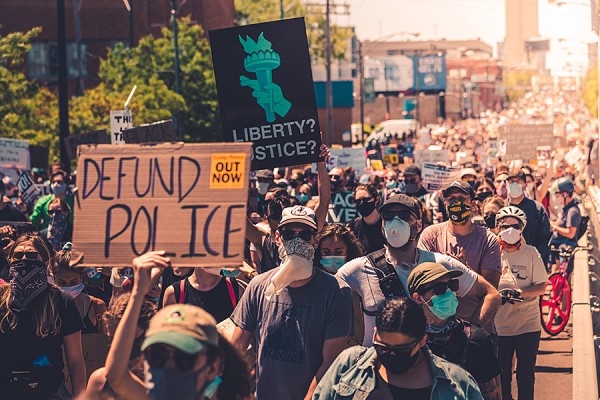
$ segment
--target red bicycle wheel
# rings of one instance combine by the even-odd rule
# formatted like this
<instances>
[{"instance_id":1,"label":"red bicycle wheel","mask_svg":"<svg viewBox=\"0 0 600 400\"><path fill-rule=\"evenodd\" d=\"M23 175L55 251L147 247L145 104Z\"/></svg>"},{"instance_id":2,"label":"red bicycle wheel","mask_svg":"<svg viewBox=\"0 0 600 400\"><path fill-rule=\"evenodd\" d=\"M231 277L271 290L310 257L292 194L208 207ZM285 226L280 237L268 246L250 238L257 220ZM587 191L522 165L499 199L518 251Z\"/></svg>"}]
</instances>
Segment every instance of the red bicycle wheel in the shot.
<instances>
[{"instance_id":1,"label":"red bicycle wheel","mask_svg":"<svg viewBox=\"0 0 600 400\"><path fill-rule=\"evenodd\" d=\"M544 295L540 299L540 312L542 328L551 336L555 336L564 330L570 318L571 306L571 293L569 283L561 273L554 273L549 278Z\"/></svg>"}]
</instances>

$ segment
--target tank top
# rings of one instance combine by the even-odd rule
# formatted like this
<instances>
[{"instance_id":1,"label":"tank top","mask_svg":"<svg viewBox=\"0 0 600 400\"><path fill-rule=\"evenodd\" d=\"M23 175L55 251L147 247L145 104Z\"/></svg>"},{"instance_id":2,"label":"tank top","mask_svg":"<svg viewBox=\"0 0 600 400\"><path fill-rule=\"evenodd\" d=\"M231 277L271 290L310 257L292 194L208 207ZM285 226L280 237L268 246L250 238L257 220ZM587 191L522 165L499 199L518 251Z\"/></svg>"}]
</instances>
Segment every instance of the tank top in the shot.
<instances>
[{"instance_id":1,"label":"tank top","mask_svg":"<svg viewBox=\"0 0 600 400\"><path fill-rule=\"evenodd\" d=\"M227 283L226 277L221 277L219 283L212 289L208 291L199 291L192 286L187 278L182 281L177 282L172 285L174 291L176 302L180 303L181 282L183 282L183 303L197 306L202 308L212 315L218 323L231 316L234 308ZM231 283L236 302L239 300L239 287L237 282L234 278L230 278Z\"/></svg>"}]
</instances>

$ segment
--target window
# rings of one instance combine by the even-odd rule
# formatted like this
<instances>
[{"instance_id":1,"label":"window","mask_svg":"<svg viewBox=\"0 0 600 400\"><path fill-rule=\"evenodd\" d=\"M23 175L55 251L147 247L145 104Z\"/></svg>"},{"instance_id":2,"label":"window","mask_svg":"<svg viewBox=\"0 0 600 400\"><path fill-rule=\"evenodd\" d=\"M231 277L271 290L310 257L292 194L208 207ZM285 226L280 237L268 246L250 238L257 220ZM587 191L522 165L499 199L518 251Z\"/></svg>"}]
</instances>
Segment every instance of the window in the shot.
<instances>
[{"instance_id":1,"label":"window","mask_svg":"<svg viewBox=\"0 0 600 400\"><path fill-rule=\"evenodd\" d=\"M58 76L58 48L57 43L53 42L34 42L28 55L28 76L32 78L56 79ZM76 43L72 42L67 44L67 60L68 76L75 79L78 75L78 68L77 47ZM87 59L86 55L87 49L87 45L82 42L81 47L82 62L81 71L83 77L87 77Z\"/></svg>"}]
</instances>

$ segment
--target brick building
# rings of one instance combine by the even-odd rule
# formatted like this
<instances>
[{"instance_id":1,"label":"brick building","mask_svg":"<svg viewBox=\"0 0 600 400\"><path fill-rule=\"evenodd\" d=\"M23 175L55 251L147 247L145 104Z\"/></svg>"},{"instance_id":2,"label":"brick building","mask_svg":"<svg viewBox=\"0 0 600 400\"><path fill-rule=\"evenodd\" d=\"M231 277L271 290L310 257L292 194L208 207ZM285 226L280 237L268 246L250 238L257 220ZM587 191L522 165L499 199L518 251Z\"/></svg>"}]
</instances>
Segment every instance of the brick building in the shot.
<instances>
[{"instance_id":1,"label":"brick building","mask_svg":"<svg viewBox=\"0 0 600 400\"><path fill-rule=\"evenodd\" d=\"M82 73L86 89L96 85L100 57L104 57L108 48L119 42L129 43L129 14L122 0L65 0L68 62L69 75L72 80L69 85L72 93L76 88L76 78L78 71L78 62L75 29L74 6L79 3L82 52ZM0 34L4 35L16 31L26 31L37 26L43 27L41 35L36 38L27 61L27 76L46 82L51 86L56 84L58 68L57 47L57 23L56 0L1 0L0 5ZM234 0L189 0L182 3L178 15L191 17L192 21L200 24L205 31L232 26L235 15ZM129 0L132 6L134 35L135 41L149 34L159 35L162 27L170 24L170 0Z\"/></svg>"}]
</instances>

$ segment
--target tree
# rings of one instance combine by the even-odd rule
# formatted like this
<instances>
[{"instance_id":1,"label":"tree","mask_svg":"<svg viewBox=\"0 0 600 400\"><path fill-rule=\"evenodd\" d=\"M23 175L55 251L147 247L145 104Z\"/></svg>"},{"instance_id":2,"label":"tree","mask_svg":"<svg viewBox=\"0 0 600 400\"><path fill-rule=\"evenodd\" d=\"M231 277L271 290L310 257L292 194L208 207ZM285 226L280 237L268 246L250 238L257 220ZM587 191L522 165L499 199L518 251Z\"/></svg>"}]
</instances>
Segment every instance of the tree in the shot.
<instances>
[{"instance_id":1,"label":"tree","mask_svg":"<svg viewBox=\"0 0 600 400\"><path fill-rule=\"evenodd\" d=\"M19 32L11 33L5 36L0 36L0 136L4 138L25 139L34 145L46 146L50 148L50 155L53 160L58 157L58 108L56 95L34 81L27 79L23 72L25 58L31 47L31 40L41 33L41 28L35 28L25 33Z\"/></svg>"},{"instance_id":2,"label":"tree","mask_svg":"<svg viewBox=\"0 0 600 400\"><path fill-rule=\"evenodd\" d=\"M192 25L188 17L179 21L179 34L181 94L175 93L175 83L173 48L173 36L170 29L162 28L162 37L156 38L150 35L141 39L136 47L131 49L119 44L109 51L106 58L101 60L99 76L101 83L97 88L87 91L84 97L74 100L72 120L73 132L82 132L102 126L108 127L110 109L122 109L127 96L134 85L139 85L130 105L135 125L154 122L179 114L185 141L215 141L222 140L218 111L218 102L209 44L200 25Z\"/></svg>"}]
</instances>

